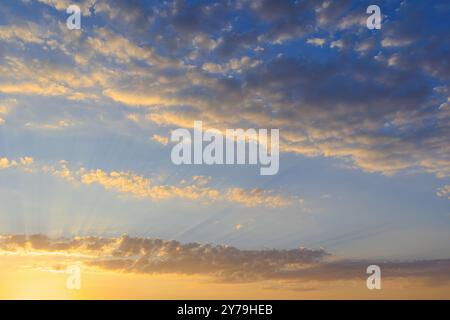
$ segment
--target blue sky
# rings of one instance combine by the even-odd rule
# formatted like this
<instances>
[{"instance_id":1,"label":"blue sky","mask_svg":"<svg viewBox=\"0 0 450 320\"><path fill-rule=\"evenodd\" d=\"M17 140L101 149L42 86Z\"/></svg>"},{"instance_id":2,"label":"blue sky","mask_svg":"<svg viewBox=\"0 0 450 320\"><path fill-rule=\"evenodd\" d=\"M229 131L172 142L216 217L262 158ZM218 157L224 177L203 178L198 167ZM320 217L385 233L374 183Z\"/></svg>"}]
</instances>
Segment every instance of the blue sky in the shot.
<instances>
[{"instance_id":1,"label":"blue sky","mask_svg":"<svg viewBox=\"0 0 450 320\"><path fill-rule=\"evenodd\" d=\"M0 157L0 233L115 236L123 234L232 245L241 248L271 248L322 247L342 257L415 259L449 257L450 225L450 146L449 142L450 88L449 4L445 1L378 1L383 17L381 30L366 29L366 9L373 1L167 1L82 1L82 30L68 30L65 25L68 0L22 1L3 1L0 5ZM280 128L280 172L274 176L260 176L258 168L249 166L175 166L170 160L171 143L165 143L172 130L180 127L191 128L195 119L215 128Z\"/></svg>"}]
</instances>

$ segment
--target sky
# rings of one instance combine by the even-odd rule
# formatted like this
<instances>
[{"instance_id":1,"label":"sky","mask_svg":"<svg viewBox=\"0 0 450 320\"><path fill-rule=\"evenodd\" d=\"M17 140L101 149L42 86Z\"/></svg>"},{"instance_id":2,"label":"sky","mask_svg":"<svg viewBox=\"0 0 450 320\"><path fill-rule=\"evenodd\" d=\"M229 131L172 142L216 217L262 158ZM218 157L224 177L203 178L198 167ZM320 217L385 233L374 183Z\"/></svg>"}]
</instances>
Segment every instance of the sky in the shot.
<instances>
[{"instance_id":1,"label":"sky","mask_svg":"<svg viewBox=\"0 0 450 320\"><path fill-rule=\"evenodd\" d=\"M194 289L177 293L176 298L228 297L227 293L239 291L246 298L391 297L449 298L450 227L450 4L446 1L325 1L237 0L233 1L7 0L0 3L0 269L18 281L0 286L0 298L136 298L173 297L174 289L156 296L148 287L189 287ZM205 128L279 129L280 166L277 175L261 176L257 165L175 165L171 160L171 133L178 128L193 129L194 121L202 121ZM75 294L64 289L64 265L78 262L86 271L86 290ZM365 287L365 268L370 264L381 265L389 279L382 293L369 292ZM68 5L77 4L82 10L80 31L67 29ZM381 8L381 29L368 29L366 8L374 3ZM40 297L43 277L58 288ZM99 285L102 277L114 279L115 290L106 290ZM130 283L141 283L134 290L122 291ZM356 288L353 279L362 279Z\"/></svg>"}]
</instances>

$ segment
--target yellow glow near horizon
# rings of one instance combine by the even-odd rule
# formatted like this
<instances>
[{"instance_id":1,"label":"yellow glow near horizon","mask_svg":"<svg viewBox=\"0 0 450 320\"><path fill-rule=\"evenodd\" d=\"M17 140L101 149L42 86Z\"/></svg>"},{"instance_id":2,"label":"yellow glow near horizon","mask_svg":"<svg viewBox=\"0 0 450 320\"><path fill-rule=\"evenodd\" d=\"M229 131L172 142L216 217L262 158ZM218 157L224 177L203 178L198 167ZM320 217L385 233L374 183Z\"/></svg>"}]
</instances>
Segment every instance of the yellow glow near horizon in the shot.
<instances>
[{"instance_id":1,"label":"yellow glow near horizon","mask_svg":"<svg viewBox=\"0 0 450 320\"><path fill-rule=\"evenodd\" d=\"M155 275L143 275L115 272L98 269L83 269L81 290L69 290L66 286L68 275L63 271L53 271L50 267L70 262L66 256L32 256L2 255L0 259L0 299L358 299L392 299L396 298L409 299L448 299L449 285L431 286L412 279L391 279L383 281L383 289L379 291L371 291L366 288L363 281L348 280L328 282L309 281L305 283L266 281L247 283L220 283L207 276L191 276L175 274Z\"/></svg>"}]
</instances>

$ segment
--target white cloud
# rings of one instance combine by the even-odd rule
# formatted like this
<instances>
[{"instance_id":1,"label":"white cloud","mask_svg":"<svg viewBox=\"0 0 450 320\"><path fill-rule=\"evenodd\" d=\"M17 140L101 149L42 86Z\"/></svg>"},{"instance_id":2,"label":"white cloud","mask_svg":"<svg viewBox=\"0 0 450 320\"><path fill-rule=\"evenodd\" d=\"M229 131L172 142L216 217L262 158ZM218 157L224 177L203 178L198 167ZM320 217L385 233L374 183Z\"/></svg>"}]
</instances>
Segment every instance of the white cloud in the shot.
<instances>
[{"instance_id":1,"label":"white cloud","mask_svg":"<svg viewBox=\"0 0 450 320\"><path fill-rule=\"evenodd\" d=\"M437 194L440 197L447 197L450 201L450 185L444 185L444 186L438 189Z\"/></svg>"},{"instance_id":2,"label":"white cloud","mask_svg":"<svg viewBox=\"0 0 450 320\"><path fill-rule=\"evenodd\" d=\"M306 43L311 44L315 46L319 46L321 47L325 44L326 40L322 38L311 38L306 41L308 42Z\"/></svg>"}]
</instances>

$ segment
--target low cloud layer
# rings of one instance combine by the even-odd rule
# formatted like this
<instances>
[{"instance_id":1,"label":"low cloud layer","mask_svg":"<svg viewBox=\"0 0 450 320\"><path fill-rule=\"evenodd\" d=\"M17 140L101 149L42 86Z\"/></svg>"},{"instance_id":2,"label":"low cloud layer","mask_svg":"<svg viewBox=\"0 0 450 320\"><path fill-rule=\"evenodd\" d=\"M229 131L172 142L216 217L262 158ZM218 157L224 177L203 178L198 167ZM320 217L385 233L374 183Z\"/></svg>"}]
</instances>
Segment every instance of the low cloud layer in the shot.
<instances>
[{"instance_id":1,"label":"low cloud layer","mask_svg":"<svg viewBox=\"0 0 450 320\"><path fill-rule=\"evenodd\" d=\"M428 281L435 285L441 285L450 281L450 259L411 261L401 262L357 260L340 260L323 249L313 249L301 248L285 250L278 249L244 250L228 246L194 243L183 244L174 240L131 237L126 235L117 238L81 237L53 239L43 235L2 235L0 239L0 254L64 254L69 261L78 261L87 266L118 272L146 274L178 274L211 276L215 281L226 282L247 282L273 280L308 281L364 280L367 276L366 269L369 265L375 264L380 266L383 278L414 278Z\"/></svg>"}]
</instances>

